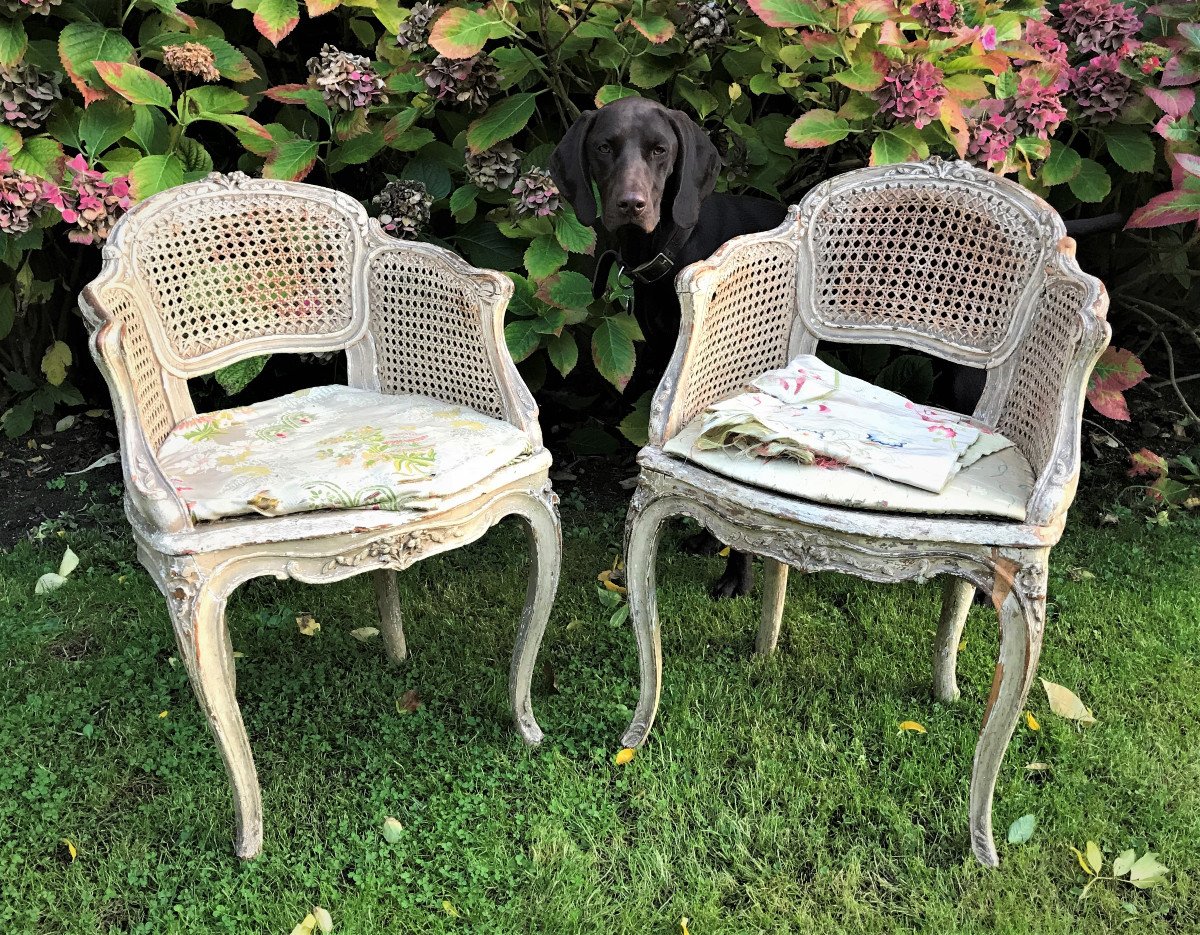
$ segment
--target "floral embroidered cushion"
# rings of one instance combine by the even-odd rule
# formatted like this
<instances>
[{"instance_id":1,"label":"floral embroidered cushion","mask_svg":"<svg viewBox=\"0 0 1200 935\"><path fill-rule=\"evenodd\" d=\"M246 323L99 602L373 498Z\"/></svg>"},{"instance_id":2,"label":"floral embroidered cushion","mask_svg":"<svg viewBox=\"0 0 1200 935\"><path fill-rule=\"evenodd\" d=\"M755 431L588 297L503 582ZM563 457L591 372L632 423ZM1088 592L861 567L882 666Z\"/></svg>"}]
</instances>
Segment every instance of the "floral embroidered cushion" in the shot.
<instances>
[{"instance_id":1,"label":"floral embroidered cushion","mask_svg":"<svg viewBox=\"0 0 1200 935\"><path fill-rule=\"evenodd\" d=\"M703 416L697 417L663 447L665 451L720 474L748 484L811 501L875 511L969 516L981 514L1020 521L1025 518L1027 501L1033 489L1034 475L1027 459L1015 446L1007 447L958 470L938 493L867 473L830 458L816 456L808 465L790 457L760 457L735 447L699 447L696 443L704 429Z\"/></svg>"},{"instance_id":2,"label":"floral embroidered cushion","mask_svg":"<svg viewBox=\"0 0 1200 935\"><path fill-rule=\"evenodd\" d=\"M1012 443L983 424L953 411L913 403L903 396L842 373L813 355L800 355L783 368L765 373L752 381L746 391L712 404L702 415L703 431L696 443L698 447L736 448L761 457L787 457L810 465L817 458L831 459L874 475L936 493L942 491L955 473L986 455L1010 447Z\"/></svg>"},{"instance_id":3,"label":"floral embroidered cushion","mask_svg":"<svg viewBox=\"0 0 1200 935\"><path fill-rule=\"evenodd\" d=\"M510 424L463 407L419 395L386 395L336 384L312 388L244 407L199 414L182 422L171 431L158 452L160 464L197 522L250 514L273 516L314 510L368 508L398 511L437 509L440 499L465 489L531 452L528 436Z\"/></svg>"}]
</instances>

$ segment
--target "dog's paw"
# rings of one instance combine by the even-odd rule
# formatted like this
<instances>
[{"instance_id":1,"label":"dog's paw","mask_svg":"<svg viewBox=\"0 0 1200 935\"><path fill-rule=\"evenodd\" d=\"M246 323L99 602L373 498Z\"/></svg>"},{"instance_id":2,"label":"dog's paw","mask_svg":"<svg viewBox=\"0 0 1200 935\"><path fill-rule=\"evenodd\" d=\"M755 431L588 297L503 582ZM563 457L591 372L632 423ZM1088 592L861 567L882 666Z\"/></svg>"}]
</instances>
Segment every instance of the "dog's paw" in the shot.
<instances>
[{"instance_id":1,"label":"dog's paw","mask_svg":"<svg viewBox=\"0 0 1200 935\"><path fill-rule=\"evenodd\" d=\"M715 555L724 547L708 530L701 531L682 540L679 547L685 554L706 556Z\"/></svg>"},{"instance_id":2,"label":"dog's paw","mask_svg":"<svg viewBox=\"0 0 1200 935\"><path fill-rule=\"evenodd\" d=\"M710 594L713 600L721 600L745 596L753 590L753 572L744 572L740 569L733 569L727 568L711 589Z\"/></svg>"}]
</instances>

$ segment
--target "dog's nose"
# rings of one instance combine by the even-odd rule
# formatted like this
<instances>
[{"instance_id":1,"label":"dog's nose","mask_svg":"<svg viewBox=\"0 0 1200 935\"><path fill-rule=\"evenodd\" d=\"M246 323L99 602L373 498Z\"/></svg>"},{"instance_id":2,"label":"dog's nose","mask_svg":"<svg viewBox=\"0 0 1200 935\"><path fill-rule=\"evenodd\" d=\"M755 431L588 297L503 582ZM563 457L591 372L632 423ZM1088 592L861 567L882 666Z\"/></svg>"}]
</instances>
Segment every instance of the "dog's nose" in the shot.
<instances>
[{"instance_id":1,"label":"dog's nose","mask_svg":"<svg viewBox=\"0 0 1200 935\"><path fill-rule=\"evenodd\" d=\"M618 207L623 215L631 218L640 216L646 207L646 201L642 196L632 193L628 193L618 200Z\"/></svg>"}]
</instances>

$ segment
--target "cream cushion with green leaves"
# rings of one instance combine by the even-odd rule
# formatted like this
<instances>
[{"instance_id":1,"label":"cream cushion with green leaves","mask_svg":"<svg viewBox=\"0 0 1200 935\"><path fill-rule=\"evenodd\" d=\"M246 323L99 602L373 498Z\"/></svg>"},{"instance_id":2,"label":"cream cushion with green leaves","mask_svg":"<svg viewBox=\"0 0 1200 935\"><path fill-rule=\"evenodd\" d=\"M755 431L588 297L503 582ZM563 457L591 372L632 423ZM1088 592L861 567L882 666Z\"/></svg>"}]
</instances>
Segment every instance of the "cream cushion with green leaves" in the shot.
<instances>
[{"instance_id":1,"label":"cream cushion with green leaves","mask_svg":"<svg viewBox=\"0 0 1200 935\"><path fill-rule=\"evenodd\" d=\"M529 437L513 425L462 407L420 395L388 395L336 385L312 388L248 406L195 415L172 428L158 453L160 463L196 521L252 514L273 516L314 510L368 508L402 511L436 509L441 499L462 491L531 451Z\"/></svg>"}]
</instances>

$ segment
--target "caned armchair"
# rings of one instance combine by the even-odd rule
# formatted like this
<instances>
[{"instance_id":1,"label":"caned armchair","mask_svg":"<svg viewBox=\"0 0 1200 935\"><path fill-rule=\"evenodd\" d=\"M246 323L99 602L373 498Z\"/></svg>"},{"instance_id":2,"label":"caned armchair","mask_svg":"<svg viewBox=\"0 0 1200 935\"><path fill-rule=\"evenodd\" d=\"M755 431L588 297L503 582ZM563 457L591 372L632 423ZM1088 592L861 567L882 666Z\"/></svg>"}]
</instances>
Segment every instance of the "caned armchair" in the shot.
<instances>
[{"instance_id":1,"label":"caned armchair","mask_svg":"<svg viewBox=\"0 0 1200 935\"><path fill-rule=\"evenodd\" d=\"M561 547L558 517L535 406L507 351L501 327L512 284L500 273L473 268L446 249L392 239L351 197L315 186L253 179L236 172L185 185L149 198L118 221L103 251L103 270L80 297L94 356L111 389L120 438L127 511L141 560L166 598L181 657L225 762L235 802L237 854L252 858L262 847L261 800L251 749L235 696L234 660L223 610L235 586L258 575L322 584L369 571L374 580L384 646L393 662L407 656L394 572L426 557L470 543L505 516L518 515L528 527L533 554L526 601L510 666L510 697L518 730L528 744L542 739L530 705L530 677L557 585ZM239 409L196 414L186 381L254 354L344 351L350 387L326 387Z\"/></svg>"},{"instance_id":2,"label":"caned armchair","mask_svg":"<svg viewBox=\"0 0 1200 935\"><path fill-rule=\"evenodd\" d=\"M644 743L658 707L662 668L654 562L661 529L670 516L689 515L733 547L765 559L764 600L756 651L769 654L778 642L789 566L808 572L838 571L881 582L947 577L933 663L935 694L944 701L957 699L956 652L976 586L990 593L1000 619L999 657L974 759L969 808L972 850L983 865L999 864L991 830L991 802L1000 764L1034 674L1043 637L1048 553L1060 536L1078 481L1081 413L1088 376L1110 336L1103 285L1080 271L1062 221L1048 205L1014 183L960 162L934 161L864 169L834 178L811 191L776 230L737 238L678 276L683 322L674 357L652 403L648 445L639 454L640 474L625 530L629 603L640 656L640 699L623 744ZM751 379L815 348L819 341L893 343L986 371L986 385L974 416L1014 441L1022 465L1010 462L1003 508L960 495L950 506L924 494L924 506L904 506L907 495L865 474L854 497L828 494L815 470L803 497L775 492L703 466L676 442L709 404L738 392Z\"/></svg>"}]
</instances>

